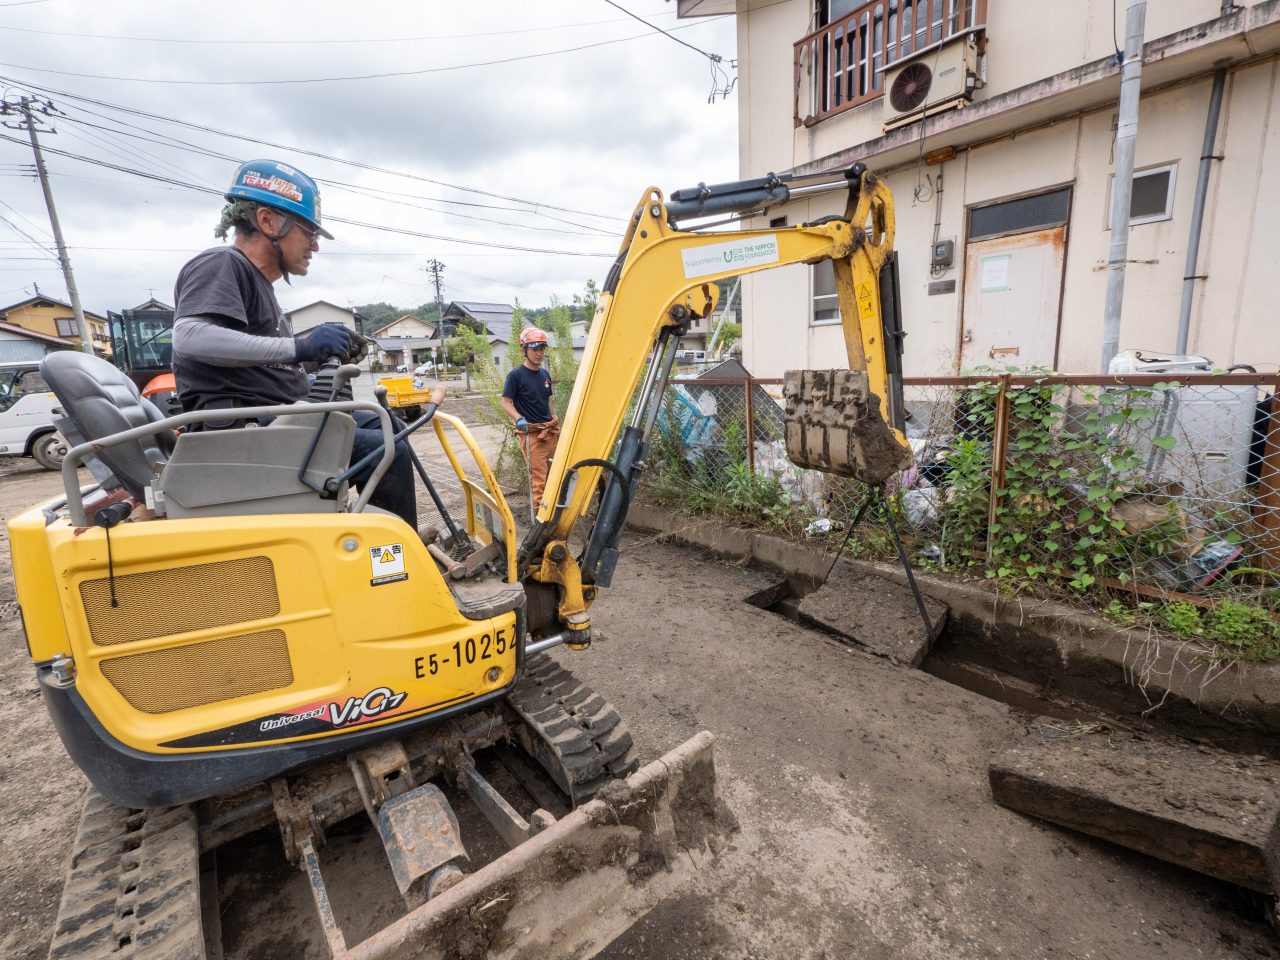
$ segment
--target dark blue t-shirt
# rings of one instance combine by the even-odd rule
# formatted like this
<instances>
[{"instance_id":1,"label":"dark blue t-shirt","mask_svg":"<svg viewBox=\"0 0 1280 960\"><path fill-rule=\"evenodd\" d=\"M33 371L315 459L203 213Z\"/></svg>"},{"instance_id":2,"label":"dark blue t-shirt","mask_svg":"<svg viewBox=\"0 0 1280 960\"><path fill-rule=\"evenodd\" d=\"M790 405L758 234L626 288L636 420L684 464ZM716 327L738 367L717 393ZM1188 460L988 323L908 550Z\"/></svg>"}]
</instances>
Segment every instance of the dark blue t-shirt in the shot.
<instances>
[{"instance_id":1,"label":"dark blue t-shirt","mask_svg":"<svg viewBox=\"0 0 1280 960\"><path fill-rule=\"evenodd\" d=\"M545 368L534 370L522 364L508 373L504 385L503 396L512 400L517 412L530 423L543 423L551 420L553 416L550 404L550 400L553 390L551 379Z\"/></svg>"},{"instance_id":2,"label":"dark blue t-shirt","mask_svg":"<svg viewBox=\"0 0 1280 960\"><path fill-rule=\"evenodd\" d=\"M175 288L175 319L202 316L223 327L261 337L292 338L292 329L275 296L273 286L243 253L231 245L208 249L190 260L180 271ZM288 404L306 398L309 382L302 366L294 362L247 366L221 366L175 356L173 366L179 398L185 411L238 406Z\"/></svg>"}]
</instances>

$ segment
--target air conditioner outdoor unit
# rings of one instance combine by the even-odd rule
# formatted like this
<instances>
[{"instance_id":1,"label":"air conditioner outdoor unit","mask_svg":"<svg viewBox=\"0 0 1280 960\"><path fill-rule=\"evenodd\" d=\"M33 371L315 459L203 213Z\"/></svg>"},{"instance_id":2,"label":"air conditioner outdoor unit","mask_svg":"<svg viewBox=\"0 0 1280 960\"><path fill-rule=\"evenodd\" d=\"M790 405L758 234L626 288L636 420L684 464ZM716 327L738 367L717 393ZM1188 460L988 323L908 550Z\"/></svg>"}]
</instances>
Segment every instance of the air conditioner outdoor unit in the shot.
<instances>
[{"instance_id":1,"label":"air conditioner outdoor unit","mask_svg":"<svg viewBox=\"0 0 1280 960\"><path fill-rule=\"evenodd\" d=\"M979 86L978 67L977 34L970 33L945 42L941 46L926 50L898 62L885 70L884 83L884 127L887 131L970 101L974 91Z\"/></svg>"}]
</instances>

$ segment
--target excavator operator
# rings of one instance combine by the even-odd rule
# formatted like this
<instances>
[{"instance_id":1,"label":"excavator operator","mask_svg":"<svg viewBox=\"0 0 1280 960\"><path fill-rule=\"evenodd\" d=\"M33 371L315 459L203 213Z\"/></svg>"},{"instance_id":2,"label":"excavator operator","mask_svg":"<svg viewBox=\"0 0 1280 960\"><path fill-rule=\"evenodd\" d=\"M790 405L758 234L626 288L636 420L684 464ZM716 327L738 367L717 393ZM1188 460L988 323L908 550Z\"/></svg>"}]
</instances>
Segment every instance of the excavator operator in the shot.
<instances>
[{"instance_id":1,"label":"excavator operator","mask_svg":"<svg viewBox=\"0 0 1280 960\"><path fill-rule=\"evenodd\" d=\"M223 240L234 227L234 242L205 250L183 265L175 286L175 322L173 332L173 365L178 395L184 411L220 409L292 403L307 399L308 377L303 365L335 356L345 362L358 352L350 331L338 324L322 324L296 337L274 293L273 283L291 275L306 276L320 237L333 238L321 225L320 198L316 182L300 170L278 161L258 160L242 164L235 173L215 236ZM395 458L369 502L398 515L416 529L417 517L412 456L406 440L397 442ZM352 453L353 462L382 447L382 438L376 414L355 412L357 428ZM203 429L230 429L244 426L244 420L229 419L205 422ZM357 485L368 481L377 460L352 478Z\"/></svg>"}]
</instances>

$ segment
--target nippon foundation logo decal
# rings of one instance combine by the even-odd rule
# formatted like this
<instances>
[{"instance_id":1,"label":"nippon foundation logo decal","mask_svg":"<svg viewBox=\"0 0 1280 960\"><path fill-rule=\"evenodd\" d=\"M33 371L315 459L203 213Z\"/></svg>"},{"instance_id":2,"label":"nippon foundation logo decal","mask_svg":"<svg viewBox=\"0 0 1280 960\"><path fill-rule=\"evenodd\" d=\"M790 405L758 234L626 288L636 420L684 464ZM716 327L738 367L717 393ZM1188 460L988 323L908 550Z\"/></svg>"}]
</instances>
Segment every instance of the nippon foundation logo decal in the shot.
<instances>
[{"instance_id":1,"label":"nippon foundation logo decal","mask_svg":"<svg viewBox=\"0 0 1280 960\"><path fill-rule=\"evenodd\" d=\"M704 245L681 251L686 280L714 274L741 267L777 262L779 258L778 240L776 233L765 236Z\"/></svg>"}]
</instances>

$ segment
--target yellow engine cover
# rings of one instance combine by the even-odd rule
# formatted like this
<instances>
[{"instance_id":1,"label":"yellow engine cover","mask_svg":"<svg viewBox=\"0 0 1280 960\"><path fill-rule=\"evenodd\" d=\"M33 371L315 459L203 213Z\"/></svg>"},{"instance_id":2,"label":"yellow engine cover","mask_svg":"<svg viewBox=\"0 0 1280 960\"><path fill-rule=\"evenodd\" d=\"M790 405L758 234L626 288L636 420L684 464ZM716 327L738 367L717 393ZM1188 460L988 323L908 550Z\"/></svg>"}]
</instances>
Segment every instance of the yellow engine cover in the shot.
<instances>
[{"instance_id":1,"label":"yellow engine cover","mask_svg":"<svg viewBox=\"0 0 1280 960\"><path fill-rule=\"evenodd\" d=\"M371 513L255 516L125 523L110 532L111 571L108 567L108 531L74 527L64 518L48 524L39 506L9 522L16 585L33 661L43 664L61 653L75 659L75 691L108 734L130 749L153 754L189 753L315 740L432 714L502 690L515 680L518 643L516 611L481 620L465 619L432 558L411 529L396 517Z\"/></svg>"}]
</instances>

